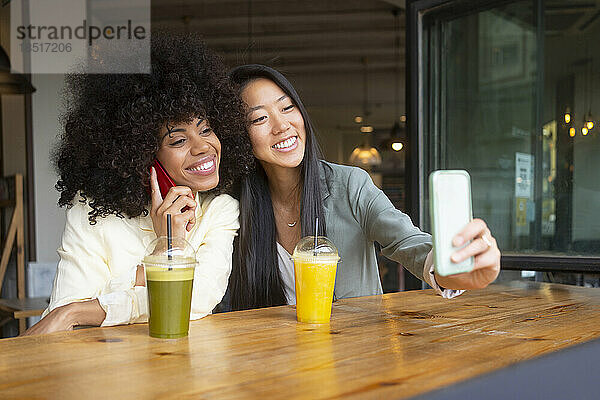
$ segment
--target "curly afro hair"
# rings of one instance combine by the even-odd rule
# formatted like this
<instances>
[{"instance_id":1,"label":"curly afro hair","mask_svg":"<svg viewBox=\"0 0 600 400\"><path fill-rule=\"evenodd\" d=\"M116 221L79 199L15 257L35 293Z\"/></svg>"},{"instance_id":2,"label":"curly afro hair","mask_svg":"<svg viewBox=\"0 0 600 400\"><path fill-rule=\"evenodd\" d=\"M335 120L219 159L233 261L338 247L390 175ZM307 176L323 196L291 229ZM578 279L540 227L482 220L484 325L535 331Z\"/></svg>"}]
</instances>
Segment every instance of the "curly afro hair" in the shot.
<instances>
[{"instance_id":1,"label":"curly afro hair","mask_svg":"<svg viewBox=\"0 0 600 400\"><path fill-rule=\"evenodd\" d=\"M166 123L175 124L189 122L198 115L207 118L222 144L219 185L213 191L218 194L229 191L235 182L250 171L255 162L247 133L243 104L228 79L225 67L196 34L169 33L159 32L151 37L151 60L152 72L148 74L72 74L67 76L65 88L66 99L63 117L64 131L52 158L60 176L56 186L60 194L58 205L71 207L78 192L93 210L89 213L89 222L94 225L98 217L111 215L135 217L148 214L149 196L149 170L159 148L159 131ZM121 62L139 62L125 56Z\"/></svg>"}]
</instances>

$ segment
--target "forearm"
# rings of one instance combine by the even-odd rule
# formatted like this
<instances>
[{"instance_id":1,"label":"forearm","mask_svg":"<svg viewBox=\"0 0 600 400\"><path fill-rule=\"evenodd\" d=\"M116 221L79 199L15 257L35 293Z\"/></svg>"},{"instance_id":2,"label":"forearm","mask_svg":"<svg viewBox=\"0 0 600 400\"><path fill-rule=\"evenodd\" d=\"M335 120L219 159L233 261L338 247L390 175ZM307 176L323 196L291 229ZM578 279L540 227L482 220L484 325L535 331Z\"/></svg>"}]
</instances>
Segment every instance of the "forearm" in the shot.
<instances>
[{"instance_id":1,"label":"forearm","mask_svg":"<svg viewBox=\"0 0 600 400\"><path fill-rule=\"evenodd\" d=\"M25 332L24 335L34 335L50 333L54 332L72 330L74 326L85 325L100 326L105 319L105 313L97 300L88 300L90 301L75 302L55 308L45 316L36 324Z\"/></svg>"},{"instance_id":2,"label":"forearm","mask_svg":"<svg viewBox=\"0 0 600 400\"><path fill-rule=\"evenodd\" d=\"M104 320L106 316L105 312L97 299L80 302L75 302L68 305L68 311L71 321L73 321L73 326L83 325L96 326L100 326Z\"/></svg>"}]
</instances>

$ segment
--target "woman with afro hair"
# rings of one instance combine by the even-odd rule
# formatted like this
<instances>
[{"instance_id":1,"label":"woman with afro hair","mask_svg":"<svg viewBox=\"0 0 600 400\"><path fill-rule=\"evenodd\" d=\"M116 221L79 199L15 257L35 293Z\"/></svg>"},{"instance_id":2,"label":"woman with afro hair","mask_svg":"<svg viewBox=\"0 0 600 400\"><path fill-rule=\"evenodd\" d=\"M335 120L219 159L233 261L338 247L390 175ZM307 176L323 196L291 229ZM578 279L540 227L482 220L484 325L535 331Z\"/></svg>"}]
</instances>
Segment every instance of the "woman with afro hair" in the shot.
<instances>
[{"instance_id":1,"label":"woman with afro hair","mask_svg":"<svg viewBox=\"0 0 600 400\"><path fill-rule=\"evenodd\" d=\"M225 293L231 268L233 241L238 228L238 202L227 194L235 182L248 171L253 159L247 135L242 104L228 80L224 67L199 38L191 34L160 33L151 38L151 74L75 74L67 76L64 130L53 158L60 176L56 186L60 193L59 206L67 206L67 219L59 252L60 258L49 306L40 322L28 330L27 335L74 329L78 325L104 326L142 322L148 319L147 295L141 263L146 247L155 237L166 235L166 215L171 213L173 235L183 237L195 248L200 267L196 268L192 300L191 319L198 319L212 312ZM158 187L156 172L151 166L156 158L176 184L163 198ZM140 62L129 54L121 58L123 63Z\"/></svg>"}]
</instances>

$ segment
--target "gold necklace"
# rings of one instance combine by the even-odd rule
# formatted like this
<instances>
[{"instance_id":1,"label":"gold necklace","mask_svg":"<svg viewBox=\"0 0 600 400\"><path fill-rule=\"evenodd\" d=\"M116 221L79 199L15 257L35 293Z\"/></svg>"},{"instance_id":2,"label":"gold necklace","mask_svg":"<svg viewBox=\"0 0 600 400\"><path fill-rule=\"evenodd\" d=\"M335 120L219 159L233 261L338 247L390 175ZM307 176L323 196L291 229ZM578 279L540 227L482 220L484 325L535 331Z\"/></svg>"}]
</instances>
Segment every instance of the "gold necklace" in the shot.
<instances>
[{"instance_id":1,"label":"gold necklace","mask_svg":"<svg viewBox=\"0 0 600 400\"><path fill-rule=\"evenodd\" d=\"M284 207L278 207L274 204L273 203L274 213L279 215L281 219L286 219L283 214L286 214ZM299 219L298 218L290 222L286 222L287 226L291 228L295 227L297 224ZM289 214L296 213L293 211L288 213L287 214Z\"/></svg>"}]
</instances>

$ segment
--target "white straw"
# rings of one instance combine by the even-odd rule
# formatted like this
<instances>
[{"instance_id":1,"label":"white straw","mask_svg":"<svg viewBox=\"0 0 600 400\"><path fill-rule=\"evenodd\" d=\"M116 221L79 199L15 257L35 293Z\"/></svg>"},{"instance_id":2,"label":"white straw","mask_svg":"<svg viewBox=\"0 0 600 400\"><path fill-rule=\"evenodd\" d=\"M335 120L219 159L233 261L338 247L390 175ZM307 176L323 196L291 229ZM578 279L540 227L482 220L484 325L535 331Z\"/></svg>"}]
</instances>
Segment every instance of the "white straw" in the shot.
<instances>
[{"instance_id":1,"label":"white straw","mask_svg":"<svg viewBox=\"0 0 600 400\"><path fill-rule=\"evenodd\" d=\"M319 223L318 217L316 217L315 226L315 232L314 247L313 254L316 258L317 254L317 246L318 228L318 221Z\"/></svg>"}]
</instances>

